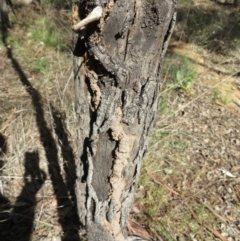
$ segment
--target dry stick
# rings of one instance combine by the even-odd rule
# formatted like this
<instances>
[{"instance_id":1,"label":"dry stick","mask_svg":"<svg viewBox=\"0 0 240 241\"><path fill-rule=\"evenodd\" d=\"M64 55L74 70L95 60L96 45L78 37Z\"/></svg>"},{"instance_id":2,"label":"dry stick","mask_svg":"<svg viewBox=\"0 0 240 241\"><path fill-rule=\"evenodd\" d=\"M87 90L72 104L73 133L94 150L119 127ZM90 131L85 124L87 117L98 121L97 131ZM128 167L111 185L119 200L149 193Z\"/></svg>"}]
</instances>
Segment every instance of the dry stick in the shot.
<instances>
[{"instance_id":1,"label":"dry stick","mask_svg":"<svg viewBox=\"0 0 240 241\"><path fill-rule=\"evenodd\" d=\"M161 183L160 181L156 180L155 176L154 178L152 174L148 172L148 174L154 182L155 183L160 185L167 189L169 191L178 196L180 196L180 194L172 189Z\"/></svg>"},{"instance_id":2,"label":"dry stick","mask_svg":"<svg viewBox=\"0 0 240 241\"><path fill-rule=\"evenodd\" d=\"M195 199L201 204L207 207L209 211L210 211L218 218L223 222L226 223L227 221L224 217L220 216L211 206L211 205L205 202L201 202L200 200L197 200L197 198Z\"/></svg>"},{"instance_id":3,"label":"dry stick","mask_svg":"<svg viewBox=\"0 0 240 241\"><path fill-rule=\"evenodd\" d=\"M216 237L222 240L223 241L228 241L228 239L222 235L217 231L213 229L206 225L203 221L199 220L199 219L194 211L186 204L190 211L192 215L200 225L202 225Z\"/></svg>"},{"instance_id":4,"label":"dry stick","mask_svg":"<svg viewBox=\"0 0 240 241\"><path fill-rule=\"evenodd\" d=\"M48 222L35 220L36 223L39 223L49 227L54 228L55 227L56 228L60 227L59 226L51 224ZM16 213L14 215L28 219L32 219L28 217L27 216Z\"/></svg>"},{"instance_id":5,"label":"dry stick","mask_svg":"<svg viewBox=\"0 0 240 241\"><path fill-rule=\"evenodd\" d=\"M149 240L153 238L146 229L141 226L140 224L133 220L129 219L128 222L128 228L133 234L145 239Z\"/></svg>"},{"instance_id":6,"label":"dry stick","mask_svg":"<svg viewBox=\"0 0 240 241\"><path fill-rule=\"evenodd\" d=\"M3 125L3 127L0 131L0 133L2 133L3 134L6 130L10 124L10 123L12 120L16 112L16 108L15 107L12 111L12 112Z\"/></svg>"},{"instance_id":7,"label":"dry stick","mask_svg":"<svg viewBox=\"0 0 240 241\"><path fill-rule=\"evenodd\" d=\"M72 80L73 75L73 71L72 71L68 79L66 84L65 85L64 90L63 88L62 95L64 99L65 92L70 81L71 80Z\"/></svg>"},{"instance_id":8,"label":"dry stick","mask_svg":"<svg viewBox=\"0 0 240 241\"><path fill-rule=\"evenodd\" d=\"M35 222L41 222L40 220L42 215L43 209L44 204L42 202L40 212L38 215L38 218ZM35 224L35 229L37 225L36 224L36 223Z\"/></svg>"},{"instance_id":9,"label":"dry stick","mask_svg":"<svg viewBox=\"0 0 240 241\"><path fill-rule=\"evenodd\" d=\"M235 100L233 100L234 103L239 107L240 107L240 102Z\"/></svg>"}]
</instances>

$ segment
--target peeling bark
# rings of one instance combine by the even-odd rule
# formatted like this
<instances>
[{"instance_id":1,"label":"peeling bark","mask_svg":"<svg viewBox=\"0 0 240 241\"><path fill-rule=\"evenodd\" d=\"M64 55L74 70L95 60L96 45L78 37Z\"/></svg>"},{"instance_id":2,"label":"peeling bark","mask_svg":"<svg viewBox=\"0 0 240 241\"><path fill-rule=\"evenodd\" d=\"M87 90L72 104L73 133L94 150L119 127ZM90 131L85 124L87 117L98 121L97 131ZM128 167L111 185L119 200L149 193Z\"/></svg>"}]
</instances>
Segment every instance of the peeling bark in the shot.
<instances>
[{"instance_id":1,"label":"peeling bark","mask_svg":"<svg viewBox=\"0 0 240 241\"><path fill-rule=\"evenodd\" d=\"M176 6L176 0L119 0L115 1L109 0L96 1L81 1L79 8L73 7L73 24L81 26L81 30L75 35L74 66L77 123L78 145L76 190L80 222L87 228L88 240L93 241L101 240L122 241L128 240L127 229L128 216L132 205L140 171L142 159L147 147L147 139L153 127L155 119L159 92L161 85L161 67L164 57L173 29L176 15L174 11ZM80 19L86 18L97 5L102 8L101 18L95 22L90 22L85 20L81 23Z\"/></svg>"}]
</instances>

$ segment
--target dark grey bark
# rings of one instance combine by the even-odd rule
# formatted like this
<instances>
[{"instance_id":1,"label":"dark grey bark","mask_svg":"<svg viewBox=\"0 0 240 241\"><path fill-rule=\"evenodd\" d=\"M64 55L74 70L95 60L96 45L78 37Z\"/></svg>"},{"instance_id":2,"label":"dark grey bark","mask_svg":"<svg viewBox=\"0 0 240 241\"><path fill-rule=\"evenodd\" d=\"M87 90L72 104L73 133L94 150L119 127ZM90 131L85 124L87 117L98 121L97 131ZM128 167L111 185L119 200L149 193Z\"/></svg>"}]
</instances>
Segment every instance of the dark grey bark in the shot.
<instances>
[{"instance_id":1,"label":"dark grey bark","mask_svg":"<svg viewBox=\"0 0 240 241\"><path fill-rule=\"evenodd\" d=\"M98 3L104 9L100 20L86 26L75 37L74 64L77 123L78 148L76 189L79 217L82 224L86 227L89 241L105 240L118 241L127 240L127 223L130 210L132 205L140 171L142 159L147 147L147 139L154 125L157 107L158 95L161 85L161 68L163 61L173 29L176 15L175 10L177 0L104 0L100 1L80 1L79 14L81 19L85 18ZM75 23L79 21L75 9L73 13L73 19Z\"/></svg>"}]
</instances>

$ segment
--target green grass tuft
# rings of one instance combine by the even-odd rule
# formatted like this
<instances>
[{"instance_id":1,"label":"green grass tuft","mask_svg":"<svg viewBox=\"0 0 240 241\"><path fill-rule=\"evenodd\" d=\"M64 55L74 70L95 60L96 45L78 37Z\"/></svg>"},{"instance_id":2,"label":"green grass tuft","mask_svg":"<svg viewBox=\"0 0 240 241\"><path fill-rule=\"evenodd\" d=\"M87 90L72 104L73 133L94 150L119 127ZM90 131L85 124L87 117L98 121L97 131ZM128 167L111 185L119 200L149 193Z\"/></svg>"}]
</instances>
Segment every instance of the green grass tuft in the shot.
<instances>
[{"instance_id":1,"label":"green grass tuft","mask_svg":"<svg viewBox=\"0 0 240 241\"><path fill-rule=\"evenodd\" d=\"M47 46L57 48L57 47L61 47L62 43L62 37L60 32L57 27L55 23L50 21L51 20L46 19L46 17L42 17L42 18L37 19L35 23L34 28L32 26L31 31L31 36L32 40L38 42L42 42Z\"/></svg>"},{"instance_id":2,"label":"green grass tuft","mask_svg":"<svg viewBox=\"0 0 240 241\"><path fill-rule=\"evenodd\" d=\"M41 74L45 74L47 66L48 66L48 62L46 58L40 58L42 59L37 59L34 64L33 69L33 71L40 72Z\"/></svg>"},{"instance_id":3,"label":"green grass tuft","mask_svg":"<svg viewBox=\"0 0 240 241\"><path fill-rule=\"evenodd\" d=\"M220 102L222 104L226 105L228 104L230 100L230 96L226 94L225 94L221 91L215 88L213 91L213 101L216 102Z\"/></svg>"},{"instance_id":4,"label":"green grass tuft","mask_svg":"<svg viewBox=\"0 0 240 241\"><path fill-rule=\"evenodd\" d=\"M174 65L172 65L172 67L170 71L170 73L172 81L173 82L168 85L168 88L173 89L182 89L189 93L191 92L191 88L195 79L196 73L196 72L195 68L191 65L190 60L186 57L184 57L181 61L179 58L179 62L178 62Z\"/></svg>"}]
</instances>

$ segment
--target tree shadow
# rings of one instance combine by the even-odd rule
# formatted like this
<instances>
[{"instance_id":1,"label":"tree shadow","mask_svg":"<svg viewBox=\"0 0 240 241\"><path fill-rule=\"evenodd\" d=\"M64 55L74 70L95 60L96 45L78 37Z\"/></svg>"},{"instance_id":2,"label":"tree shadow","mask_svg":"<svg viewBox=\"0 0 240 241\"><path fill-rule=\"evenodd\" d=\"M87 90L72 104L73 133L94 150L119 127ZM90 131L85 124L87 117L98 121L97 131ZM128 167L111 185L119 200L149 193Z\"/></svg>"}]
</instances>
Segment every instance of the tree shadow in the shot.
<instances>
[{"instance_id":1,"label":"tree shadow","mask_svg":"<svg viewBox=\"0 0 240 241\"><path fill-rule=\"evenodd\" d=\"M1 22L1 27L0 25L1 29L2 41L5 45L6 43L6 42L8 30L10 28L10 24L9 20L8 13L7 11L2 11L0 8ZM2 1L5 2L6 4L6 1Z\"/></svg>"},{"instance_id":2,"label":"tree shadow","mask_svg":"<svg viewBox=\"0 0 240 241\"><path fill-rule=\"evenodd\" d=\"M52 104L51 106L51 110L54 122L54 130L56 134L58 139L58 143L60 147L63 159L63 167L66 175L65 180L66 178L66 184L67 188L70 193L72 200L75 201L75 193L74 188L76 177L76 168L74 160L74 155L73 150L68 139L66 127L64 124L63 120L64 118L63 113L62 113L56 109Z\"/></svg>"},{"instance_id":3,"label":"tree shadow","mask_svg":"<svg viewBox=\"0 0 240 241\"><path fill-rule=\"evenodd\" d=\"M0 181L0 218L0 231L1 229L1 225L4 221L8 220L9 217L9 213L11 208L10 202L4 195L2 186L3 184L1 178ZM7 152L7 145L6 138L0 133L0 170L0 179L2 174L2 170L4 167L5 161L3 160L2 159ZM1 231L0 233L0 240L1 238Z\"/></svg>"},{"instance_id":4,"label":"tree shadow","mask_svg":"<svg viewBox=\"0 0 240 241\"><path fill-rule=\"evenodd\" d=\"M79 222L75 200L74 185L76 174L73 151L68 140L61 117L58 111L52 107L56 134L58 138L64 160L64 169L66 173L66 185L62 176L58 158L58 148L51 130L48 126L44 116L44 111L42 105L42 99L40 94L32 85L23 71L20 65L13 55L12 49L7 46L6 37L7 39L7 31L2 30L2 39L7 51L7 56L11 63L13 68L17 73L22 84L25 88L31 99L33 107L35 111L35 117L37 126L40 136L40 140L44 150L48 166L48 170L54 192L57 202L58 221L61 226L63 232L62 241L71 240L80 240L78 233ZM30 240L31 232L30 228L25 231L28 232L28 238L23 240ZM25 222L29 222L33 223L33 218L31 219L25 218ZM40 170L37 176L44 178ZM26 188L31 188L32 185L25 183ZM26 166L26 174L31 175L29 170ZM14 212L21 211L16 208ZM20 240L19 238L11 240ZM29 163L26 160L25 164ZM30 198L33 199L33 194ZM29 210L30 214L33 211ZM21 225L24 226L24 221ZM30 224L27 225L30 227ZM28 154L27 158L29 158ZM71 194L71 198L69 194Z\"/></svg>"},{"instance_id":5,"label":"tree shadow","mask_svg":"<svg viewBox=\"0 0 240 241\"><path fill-rule=\"evenodd\" d=\"M46 175L39 167L39 156L38 152L26 152L24 162L25 171L24 176L24 186L16 201L14 205L5 197L2 189L0 192L0 240L10 241L15 240L30 240L31 234L33 229L34 217L36 205L36 194L40 189L46 179ZM0 157L4 157L7 152L7 144L6 139L0 132ZM5 160L0 160L0 174L2 174L2 169L4 168Z\"/></svg>"},{"instance_id":6,"label":"tree shadow","mask_svg":"<svg viewBox=\"0 0 240 241\"><path fill-rule=\"evenodd\" d=\"M0 3L1 7L0 5L0 14L1 24L2 32L6 31L7 29L11 27L9 18L8 14L8 10L7 1L3 1L1 0Z\"/></svg>"},{"instance_id":7,"label":"tree shadow","mask_svg":"<svg viewBox=\"0 0 240 241\"><path fill-rule=\"evenodd\" d=\"M0 131L0 157L1 157L5 154L7 153L7 144L6 139L3 134L2 135Z\"/></svg>"},{"instance_id":8,"label":"tree shadow","mask_svg":"<svg viewBox=\"0 0 240 241\"><path fill-rule=\"evenodd\" d=\"M26 240L30 240L33 227L35 210L37 202L36 197L37 192L38 192L46 179L46 173L39 168L39 155L37 151L32 152L25 152L25 159L24 164L25 168L24 179L24 187L21 192L15 203L12 213L11 223L10 226L11 230L11 234L15 236L10 240L20 240L22 236ZM21 227L21 229L18 228Z\"/></svg>"},{"instance_id":9,"label":"tree shadow","mask_svg":"<svg viewBox=\"0 0 240 241\"><path fill-rule=\"evenodd\" d=\"M227 51L236 49L240 40L240 31L239 27L240 21L240 12L235 8L231 6L219 6L215 5L211 6L193 5L187 6L178 7L177 13L177 24L172 38L186 42L192 42L202 46L211 51L219 53L223 53Z\"/></svg>"},{"instance_id":10,"label":"tree shadow","mask_svg":"<svg viewBox=\"0 0 240 241\"><path fill-rule=\"evenodd\" d=\"M39 167L39 156L38 152L26 152L24 162L25 169L24 178L24 186L16 201L14 205L11 205L8 199L2 195L3 199L5 205L2 206L3 213L8 214L8 216L0 217L1 225L0 240L10 241L17 240L31 240L31 236L33 228L35 211L37 202L36 199L36 194L40 189L46 179L46 174ZM10 208L13 210L10 213Z\"/></svg>"}]
</instances>

